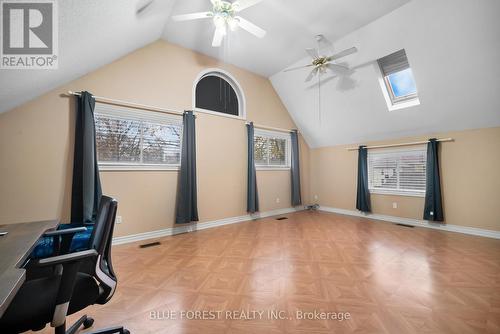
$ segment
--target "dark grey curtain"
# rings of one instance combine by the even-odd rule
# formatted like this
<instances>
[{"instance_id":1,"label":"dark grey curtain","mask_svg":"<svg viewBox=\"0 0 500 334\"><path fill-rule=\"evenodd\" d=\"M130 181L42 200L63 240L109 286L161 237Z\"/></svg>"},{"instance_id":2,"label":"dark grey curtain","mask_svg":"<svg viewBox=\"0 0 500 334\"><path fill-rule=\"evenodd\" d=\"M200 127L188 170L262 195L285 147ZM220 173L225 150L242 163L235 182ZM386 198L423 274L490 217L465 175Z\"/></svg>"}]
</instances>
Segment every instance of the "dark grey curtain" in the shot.
<instances>
[{"instance_id":1,"label":"dark grey curtain","mask_svg":"<svg viewBox=\"0 0 500 334\"><path fill-rule=\"evenodd\" d=\"M252 213L259 211L258 195L256 177L256 172L254 158L254 128L253 123L250 123L245 126L247 126L247 130L248 164L247 190L247 212Z\"/></svg>"},{"instance_id":2,"label":"dark grey curtain","mask_svg":"<svg viewBox=\"0 0 500 334\"><path fill-rule=\"evenodd\" d=\"M357 187L357 193L356 208L363 212L371 212L370 195L368 188L368 178L367 155L367 151L366 146L359 146L358 153L358 164Z\"/></svg>"},{"instance_id":3,"label":"dark grey curtain","mask_svg":"<svg viewBox=\"0 0 500 334\"><path fill-rule=\"evenodd\" d=\"M426 190L423 219L431 221L444 221L442 205L439 164L438 153L439 143L435 138L429 139L429 140L427 147L426 181Z\"/></svg>"},{"instance_id":4,"label":"dark grey curtain","mask_svg":"<svg viewBox=\"0 0 500 334\"><path fill-rule=\"evenodd\" d=\"M192 111L186 111L183 116L183 136L182 141L181 164L179 179L177 200L176 207L176 224L180 224L189 223L193 221L198 221L197 196L196 167L196 154L195 131L195 117Z\"/></svg>"},{"instance_id":5,"label":"dark grey curtain","mask_svg":"<svg viewBox=\"0 0 500 334\"><path fill-rule=\"evenodd\" d=\"M301 205L300 175L299 154L298 133L296 129L291 132L291 202L292 206L296 206Z\"/></svg>"},{"instance_id":6,"label":"dark grey curtain","mask_svg":"<svg viewBox=\"0 0 500 334\"><path fill-rule=\"evenodd\" d=\"M95 105L95 100L89 92L82 92L81 96L77 97L76 120L74 152L71 210L71 222L78 223L92 222L96 215L102 194L97 157L95 131L94 111Z\"/></svg>"}]
</instances>

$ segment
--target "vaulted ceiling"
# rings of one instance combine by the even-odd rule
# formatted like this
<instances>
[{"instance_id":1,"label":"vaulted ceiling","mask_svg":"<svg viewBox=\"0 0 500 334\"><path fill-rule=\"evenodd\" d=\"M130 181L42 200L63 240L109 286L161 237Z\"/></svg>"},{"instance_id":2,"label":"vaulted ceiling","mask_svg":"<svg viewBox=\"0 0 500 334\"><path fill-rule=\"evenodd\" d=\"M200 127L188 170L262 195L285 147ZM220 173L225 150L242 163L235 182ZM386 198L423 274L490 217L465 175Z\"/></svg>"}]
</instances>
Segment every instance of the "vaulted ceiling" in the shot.
<instances>
[{"instance_id":1,"label":"vaulted ceiling","mask_svg":"<svg viewBox=\"0 0 500 334\"><path fill-rule=\"evenodd\" d=\"M259 40L241 29L231 34L221 48L212 48L211 41L214 28L210 21L173 22L170 15L209 10L210 0L107 0L59 1L59 70L0 70L0 112L8 110L115 60L160 38L215 57L270 78L276 90L310 145L315 147L471 128L500 125L500 102L497 97L500 86L500 41L498 37L500 4L499 0L313 0L267 0L242 12L242 16L265 29L268 35ZM380 73L375 61L379 58L405 47L417 84L421 106L388 112L379 83ZM325 75L321 87L321 110L320 114L317 82L304 83L308 71L282 72L287 66L307 64L304 48L314 46L314 35L322 33L332 42L331 52L354 46L359 49L359 53L342 59L353 69L346 75L336 77Z\"/></svg>"},{"instance_id":2,"label":"vaulted ceiling","mask_svg":"<svg viewBox=\"0 0 500 334\"><path fill-rule=\"evenodd\" d=\"M279 71L302 56L304 48L310 44L315 34L324 33L334 40L391 11L409 0L317 0L311 1L267 0L242 12L243 16L267 30L268 34L264 39L258 39L243 31L237 31L219 48L212 48L211 43L214 28L210 20L186 22L172 22L170 15L198 11L208 11L211 7L210 0L88 0L64 0L58 1L59 21L59 68L55 70L0 70L0 112L8 110L115 60L162 37L169 41L221 59L257 73L269 76Z\"/></svg>"}]
</instances>

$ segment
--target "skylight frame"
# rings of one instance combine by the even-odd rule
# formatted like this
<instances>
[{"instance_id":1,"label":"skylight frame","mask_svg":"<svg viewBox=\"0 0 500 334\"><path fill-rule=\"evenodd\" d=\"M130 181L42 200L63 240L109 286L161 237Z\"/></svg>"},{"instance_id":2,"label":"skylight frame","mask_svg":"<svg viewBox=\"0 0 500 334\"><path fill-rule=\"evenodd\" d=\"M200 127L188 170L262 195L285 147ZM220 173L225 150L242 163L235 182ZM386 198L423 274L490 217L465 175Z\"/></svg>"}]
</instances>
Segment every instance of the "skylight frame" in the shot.
<instances>
[{"instance_id":1,"label":"skylight frame","mask_svg":"<svg viewBox=\"0 0 500 334\"><path fill-rule=\"evenodd\" d=\"M413 71L409 63L405 49L400 50L381 58L377 60L381 76L379 77L379 81L383 95L389 111L401 109L419 105L420 103L416 81L413 75ZM390 79L390 76L404 71L409 69L411 72L411 79L415 87L415 92L406 95L398 96L394 93L393 85Z\"/></svg>"},{"instance_id":2,"label":"skylight frame","mask_svg":"<svg viewBox=\"0 0 500 334\"><path fill-rule=\"evenodd\" d=\"M403 96L399 96L399 97L395 96L393 87L391 82L389 78L390 74L384 77L385 86L390 96L392 105L393 105L411 100L418 98L418 90L414 93L408 94Z\"/></svg>"}]
</instances>

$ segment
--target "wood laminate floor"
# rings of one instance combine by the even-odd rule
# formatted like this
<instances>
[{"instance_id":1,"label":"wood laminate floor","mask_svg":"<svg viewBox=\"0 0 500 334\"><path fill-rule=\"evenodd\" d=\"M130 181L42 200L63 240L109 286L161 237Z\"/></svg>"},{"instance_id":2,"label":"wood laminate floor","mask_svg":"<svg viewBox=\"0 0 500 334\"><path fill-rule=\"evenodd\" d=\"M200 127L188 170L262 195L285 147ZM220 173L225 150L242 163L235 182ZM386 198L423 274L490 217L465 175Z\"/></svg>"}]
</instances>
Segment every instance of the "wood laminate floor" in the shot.
<instances>
[{"instance_id":1,"label":"wood laminate floor","mask_svg":"<svg viewBox=\"0 0 500 334\"><path fill-rule=\"evenodd\" d=\"M317 212L301 212L287 215L288 219L279 221L275 217L163 238L160 246L141 249L138 243L113 247L113 261L119 280L118 290L107 305L90 307L84 312L95 318L94 327L100 328L122 323L133 333L421 333L500 333L500 240L491 239L419 228L410 228L353 217ZM349 313L350 320L297 320L298 311L327 316ZM189 312L181 315L181 311L221 311L215 320L188 320ZM151 312L159 312L163 320L150 320ZM268 315L269 310L277 317L287 316L280 321ZM171 311L177 320L165 320ZM227 313L243 309L251 313ZM262 319L251 311L263 312ZM70 323L80 314L68 317ZM51 333L48 326L42 333ZM251 319L235 319L244 316Z\"/></svg>"}]
</instances>

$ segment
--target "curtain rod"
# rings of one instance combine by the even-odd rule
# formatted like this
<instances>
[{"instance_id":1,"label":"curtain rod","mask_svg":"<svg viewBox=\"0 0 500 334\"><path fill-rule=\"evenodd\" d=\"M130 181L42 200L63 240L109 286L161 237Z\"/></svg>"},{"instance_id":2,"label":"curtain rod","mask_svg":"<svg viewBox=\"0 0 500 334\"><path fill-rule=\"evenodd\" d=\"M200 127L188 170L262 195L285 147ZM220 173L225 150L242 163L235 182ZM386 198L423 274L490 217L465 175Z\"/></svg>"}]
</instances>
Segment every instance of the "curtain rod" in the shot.
<instances>
[{"instance_id":1,"label":"curtain rod","mask_svg":"<svg viewBox=\"0 0 500 334\"><path fill-rule=\"evenodd\" d=\"M291 132L295 129L286 129L273 127L267 126L256 124L254 124L254 127L262 129L271 130L282 132ZM250 124L250 122L246 122L246 124Z\"/></svg>"},{"instance_id":2,"label":"curtain rod","mask_svg":"<svg viewBox=\"0 0 500 334\"><path fill-rule=\"evenodd\" d=\"M119 105L149 110L165 113L177 115L183 115L185 111L181 111L173 109L168 109L155 106L148 105L131 102L103 97L94 95L91 95L97 100L95 101L106 103ZM254 124L254 126L258 128L271 130L283 132L290 132L293 130L272 127L261 125ZM81 92L68 91L67 94L76 96L80 96ZM245 124L249 124L248 122Z\"/></svg>"},{"instance_id":3,"label":"curtain rod","mask_svg":"<svg viewBox=\"0 0 500 334\"><path fill-rule=\"evenodd\" d=\"M408 146L414 145L425 144L429 142L427 139L426 141L422 141L403 143L395 144L379 145L371 146L367 146L366 149L385 148L391 147ZM447 142L454 141L454 139L452 138L441 138L436 140L439 142ZM348 151L352 151L360 149L357 147L350 147L352 148L347 148Z\"/></svg>"},{"instance_id":4,"label":"curtain rod","mask_svg":"<svg viewBox=\"0 0 500 334\"><path fill-rule=\"evenodd\" d=\"M168 109L155 106L148 105L131 102L121 100L113 99L92 95L96 100L96 101L106 103L119 105L148 110L165 113L183 116L184 112L182 111L172 109ZM68 91L67 93L70 95L79 96L81 95L81 92Z\"/></svg>"}]
</instances>

